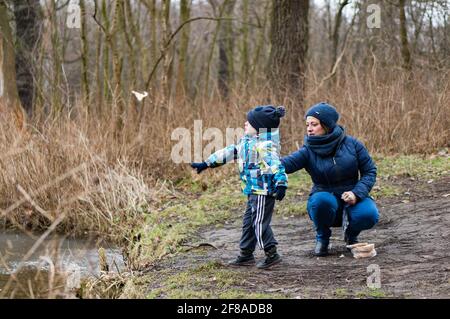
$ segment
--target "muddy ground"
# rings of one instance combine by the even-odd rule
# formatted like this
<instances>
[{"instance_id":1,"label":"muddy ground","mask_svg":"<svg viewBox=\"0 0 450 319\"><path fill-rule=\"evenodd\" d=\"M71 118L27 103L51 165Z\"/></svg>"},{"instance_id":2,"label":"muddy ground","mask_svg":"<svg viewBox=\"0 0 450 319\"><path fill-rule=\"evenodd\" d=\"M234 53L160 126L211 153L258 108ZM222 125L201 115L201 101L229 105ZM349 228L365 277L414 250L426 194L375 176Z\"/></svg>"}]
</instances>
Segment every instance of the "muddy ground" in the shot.
<instances>
[{"instance_id":1,"label":"muddy ground","mask_svg":"<svg viewBox=\"0 0 450 319\"><path fill-rule=\"evenodd\" d=\"M277 217L274 213L273 229L279 244L279 248L283 261L269 270L259 270L255 267L231 268L226 266L227 261L237 255L241 228L241 215L237 214L223 226L206 228L199 231L197 237L187 244L194 247L200 243L209 243L215 247L203 246L164 260L154 266L150 271L157 274L156 279L148 287L148 293L160 289L156 297L162 298L167 297L167 287L164 287L164 278L188 271L203 264L214 262L220 268L238 275L241 280L226 289L238 289L254 293L269 294L290 298L371 298L375 297L400 298L450 298L450 176L436 181L418 181L406 177L395 182L402 186L404 193L394 198L381 199L377 201L380 211L380 220L374 229L361 233L359 240L374 243L378 254L371 259L355 259L345 249L341 228L333 228L331 255L324 257L312 257L311 251L315 244L313 225L307 216ZM381 289L368 289L367 282L368 274L367 267L373 263L380 268ZM209 286L203 283L201 289L214 291L217 287L215 281L211 280ZM259 251L256 255L258 259L263 259L263 254ZM299 203L307 197L298 197Z\"/></svg>"}]
</instances>

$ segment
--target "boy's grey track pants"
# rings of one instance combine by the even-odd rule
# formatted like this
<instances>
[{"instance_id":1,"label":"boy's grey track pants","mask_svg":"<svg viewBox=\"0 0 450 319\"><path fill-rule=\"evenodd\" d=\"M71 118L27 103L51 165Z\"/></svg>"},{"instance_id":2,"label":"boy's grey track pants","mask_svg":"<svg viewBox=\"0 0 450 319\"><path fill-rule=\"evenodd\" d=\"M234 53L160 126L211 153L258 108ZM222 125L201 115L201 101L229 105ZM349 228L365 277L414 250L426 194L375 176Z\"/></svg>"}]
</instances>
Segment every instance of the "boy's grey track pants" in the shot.
<instances>
[{"instance_id":1,"label":"boy's grey track pants","mask_svg":"<svg viewBox=\"0 0 450 319\"><path fill-rule=\"evenodd\" d=\"M240 242L240 250L254 251L257 244L262 249L266 250L278 244L278 243L275 239L270 225L275 202L275 198L271 196L259 195L249 195L248 198L247 207L243 217L243 221L242 236Z\"/></svg>"}]
</instances>

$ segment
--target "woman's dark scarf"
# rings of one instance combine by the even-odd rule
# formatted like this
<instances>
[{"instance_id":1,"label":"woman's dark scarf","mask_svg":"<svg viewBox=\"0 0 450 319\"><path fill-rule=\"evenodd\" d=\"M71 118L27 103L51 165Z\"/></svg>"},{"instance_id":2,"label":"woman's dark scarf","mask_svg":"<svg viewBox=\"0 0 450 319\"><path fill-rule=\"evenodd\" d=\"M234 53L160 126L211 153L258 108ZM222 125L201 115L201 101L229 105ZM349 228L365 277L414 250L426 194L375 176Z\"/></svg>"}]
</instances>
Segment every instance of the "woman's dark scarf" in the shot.
<instances>
[{"instance_id":1,"label":"woman's dark scarf","mask_svg":"<svg viewBox=\"0 0 450 319\"><path fill-rule=\"evenodd\" d=\"M324 157L331 155L335 152L337 147L345 137L345 131L343 127L338 124L331 133L325 135L317 136L305 136L304 145L309 147L312 151L321 156Z\"/></svg>"}]
</instances>

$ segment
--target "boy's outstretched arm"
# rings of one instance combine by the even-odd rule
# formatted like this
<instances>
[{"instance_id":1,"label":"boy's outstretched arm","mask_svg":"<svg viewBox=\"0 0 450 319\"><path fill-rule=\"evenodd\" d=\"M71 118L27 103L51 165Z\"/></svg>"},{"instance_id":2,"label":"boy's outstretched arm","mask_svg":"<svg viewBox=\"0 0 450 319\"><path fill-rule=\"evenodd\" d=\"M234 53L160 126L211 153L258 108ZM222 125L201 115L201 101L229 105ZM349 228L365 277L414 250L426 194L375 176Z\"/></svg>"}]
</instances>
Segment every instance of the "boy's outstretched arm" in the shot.
<instances>
[{"instance_id":1,"label":"boy's outstretched arm","mask_svg":"<svg viewBox=\"0 0 450 319\"><path fill-rule=\"evenodd\" d=\"M205 169L209 167L214 168L225 164L233 160L237 159L237 147L233 144L210 155L206 161L199 163L191 163L191 167L197 170L198 175Z\"/></svg>"}]
</instances>

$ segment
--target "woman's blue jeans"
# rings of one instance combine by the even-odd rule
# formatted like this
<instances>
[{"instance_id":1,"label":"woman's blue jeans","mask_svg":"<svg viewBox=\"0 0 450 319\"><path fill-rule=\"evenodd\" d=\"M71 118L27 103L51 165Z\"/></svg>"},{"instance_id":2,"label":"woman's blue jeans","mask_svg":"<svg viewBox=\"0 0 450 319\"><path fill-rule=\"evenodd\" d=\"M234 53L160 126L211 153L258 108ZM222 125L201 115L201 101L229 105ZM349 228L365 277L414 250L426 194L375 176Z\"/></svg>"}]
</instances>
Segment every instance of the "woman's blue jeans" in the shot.
<instances>
[{"instance_id":1,"label":"woman's blue jeans","mask_svg":"<svg viewBox=\"0 0 450 319\"><path fill-rule=\"evenodd\" d=\"M309 215L315 226L316 232L316 240L328 245L331 234L331 227L338 227L342 225L342 216L344 207L346 203L338 197L332 193L326 192L316 192L310 196L307 205L307 210ZM356 241L358 236L362 230L366 230L371 228L378 222L379 214L376 204L372 198L366 196L366 198L347 208L349 223L347 230L347 238L351 241Z\"/></svg>"}]
</instances>

